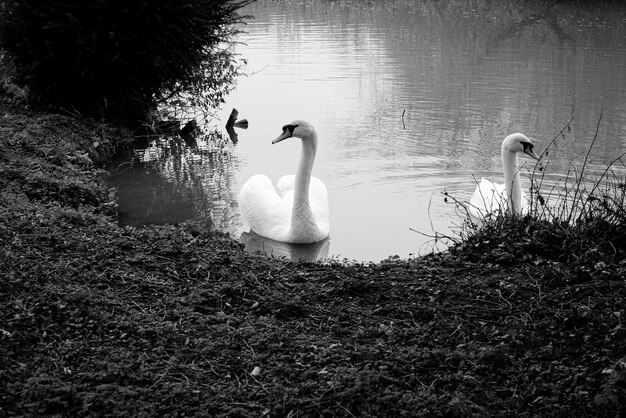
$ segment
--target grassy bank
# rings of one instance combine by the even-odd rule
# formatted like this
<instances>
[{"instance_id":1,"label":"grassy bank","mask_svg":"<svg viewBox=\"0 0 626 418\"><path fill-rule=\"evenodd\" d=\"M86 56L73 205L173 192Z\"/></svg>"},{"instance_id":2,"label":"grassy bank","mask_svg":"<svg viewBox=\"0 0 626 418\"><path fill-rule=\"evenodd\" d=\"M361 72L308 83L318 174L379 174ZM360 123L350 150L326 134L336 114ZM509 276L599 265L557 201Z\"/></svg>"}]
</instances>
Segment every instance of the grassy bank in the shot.
<instances>
[{"instance_id":1,"label":"grassy bank","mask_svg":"<svg viewBox=\"0 0 626 418\"><path fill-rule=\"evenodd\" d=\"M626 334L625 330L626 262L622 257L600 257L591 263L562 257L555 245L537 245L551 242L549 234L534 234L528 225L513 227L506 242L472 239L446 253L412 260L362 265L289 263L246 254L240 245L199 222L146 228L121 228L114 221L115 201L99 176L98 167L110 157L120 136L106 127L61 116L32 112L4 101L0 110L0 416L476 416L493 415L616 416L626 414Z\"/></svg>"}]
</instances>

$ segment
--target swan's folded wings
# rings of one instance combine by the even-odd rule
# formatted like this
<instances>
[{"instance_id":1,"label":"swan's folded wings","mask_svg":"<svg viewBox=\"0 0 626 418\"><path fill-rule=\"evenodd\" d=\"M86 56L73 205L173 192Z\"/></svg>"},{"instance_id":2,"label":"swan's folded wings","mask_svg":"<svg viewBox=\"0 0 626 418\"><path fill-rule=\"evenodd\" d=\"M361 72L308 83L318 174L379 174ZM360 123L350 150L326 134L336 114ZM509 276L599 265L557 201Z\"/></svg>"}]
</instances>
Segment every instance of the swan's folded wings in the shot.
<instances>
[{"instance_id":1,"label":"swan's folded wings","mask_svg":"<svg viewBox=\"0 0 626 418\"><path fill-rule=\"evenodd\" d=\"M276 191L279 196L283 197L294 190L295 179L295 175L286 175L281 177L278 181L276 185Z\"/></svg>"},{"instance_id":2,"label":"swan's folded wings","mask_svg":"<svg viewBox=\"0 0 626 418\"><path fill-rule=\"evenodd\" d=\"M480 183L477 186L469 202L469 212L472 217L478 220L484 219L488 215L501 209L502 209L503 213L506 209L506 189L504 184L497 184L486 178L482 178Z\"/></svg>"},{"instance_id":3,"label":"swan's folded wings","mask_svg":"<svg viewBox=\"0 0 626 418\"><path fill-rule=\"evenodd\" d=\"M311 210L318 226L318 228L328 234L330 229L329 210L329 205L328 192L326 186L319 178L311 177L311 181L309 190L309 194Z\"/></svg>"},{"instance_id":4,"label":"swan's folded wings","mask_svg":"<svg viewBox=\"0 0 626 418\"><path fill-rule=\"evenodd\" d=\"M493 213L506 213L508 205L508 199L505 184L495 183L488 179L482 178L480 183L477 186L469 202L469 213L475 223L481 221ZM524 214L528 213L529 207L529 203L526 195L522 190L522 206L521 213Z\"/></svg>"},{"instance_id":5,"label":"swan's folded wings","mask_svg":"<svg viewBox=\"0 0 626 418\"><path fill-rule=\"evenodd\" d=\"M317 177L311 176L311 181L309 187L309 201L312 213L319 229L328 234L330 228L329 221L329 205L328 192L324 183ZM276 192L284 201L292 202L295 184L295 175L285 175L280 178L276 185Z\"/></svg>"},{"instance_id":6,"label":"swan's folded wings","mask_svg":"<svg viewBox=\"0 0 626 418\"><path fill-rule=\"evenodd\" d=\"M311 181L309 187L309 198L313 213L316 215L316 219L324 218L328 218L328 193L325 185L318 177L311 176ZM281 198L285 199L289 194L290 198L293 194L295 181L295 175L285 175L279 179L276 185L276 191ZM316 213L316 208L322 213Z\"/></svg>"},{"instance_id":7,"label":"swan's folded wings","mask_svg":"<svg viewBox=\"0 0 626 418\"><path fill-rule=\"evenodd\" d=\"M270 179L264 175L258 174L253 176L242 186L238 200L240 210L244 219L257 234L275 239L287 234L289 227L289 222L284 221L290 219L290 207L281 196L279 196Z\"/></svg>"}]
</instances>

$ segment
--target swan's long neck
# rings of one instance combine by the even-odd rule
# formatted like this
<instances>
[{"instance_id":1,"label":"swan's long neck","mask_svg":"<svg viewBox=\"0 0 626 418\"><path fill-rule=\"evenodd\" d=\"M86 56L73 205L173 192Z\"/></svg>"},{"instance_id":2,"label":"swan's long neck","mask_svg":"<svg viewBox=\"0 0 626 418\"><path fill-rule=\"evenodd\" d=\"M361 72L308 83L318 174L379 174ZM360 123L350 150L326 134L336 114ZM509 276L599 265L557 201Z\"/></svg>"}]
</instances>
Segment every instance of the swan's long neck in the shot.
<instances>
[{"instance_id":1,"label":"swan's long neck","mask_svg":"<svg viewBox=\"0 0 626 418\"><path fill-rule=\"evenodd\" d=\"M291 234L307 234L311 227L316 226L310 205L309 196L309 188L311 179L311 175L316 153L317 145L317 138L314 132L312 137L302 141L302 149L300 159L295 177L294 194L291 222Z\"/></svg>"},{"instance_id":2,"label":"swan's long neck","mask_svg":"<svg viewBox=\"0 0 626 418\"><path fill-rule=\"evenodd\" d=\"M519 165L517 153L505 150L503 146L502 153L503 170L504 172L506 193L507 193L508 210L510 214L521 214L522 210L522 190L520 178Z\"/></svg>"}]
</instances>

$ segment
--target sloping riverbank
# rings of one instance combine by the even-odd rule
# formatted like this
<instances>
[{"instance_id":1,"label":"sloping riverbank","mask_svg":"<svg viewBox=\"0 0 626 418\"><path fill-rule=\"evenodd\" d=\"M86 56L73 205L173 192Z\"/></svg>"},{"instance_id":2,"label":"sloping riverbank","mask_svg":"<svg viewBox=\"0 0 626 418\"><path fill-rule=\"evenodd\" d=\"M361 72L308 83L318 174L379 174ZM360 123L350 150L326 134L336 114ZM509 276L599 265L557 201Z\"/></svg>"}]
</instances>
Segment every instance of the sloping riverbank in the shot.
<instances>
[{"instance_id":1,"label":"sloping riverbank","mask_svg":"<svg viewBox=\"0 0 626 418\"><path fill-rule=\"evenodd\" d=\"M0 104L0 416L478 416L493 415L616 416L626 414L626 261L616 260L589 268L523 252L524 246L465 245L446 253L412 260L363 265L293 263L250 255L237 243L197 221L175 226L132 228L116 225L114 196L99 177L98 168L112 155L118 135L108 127L57 115L33 112L7 102Z\"/></svg>"}]
</instances>

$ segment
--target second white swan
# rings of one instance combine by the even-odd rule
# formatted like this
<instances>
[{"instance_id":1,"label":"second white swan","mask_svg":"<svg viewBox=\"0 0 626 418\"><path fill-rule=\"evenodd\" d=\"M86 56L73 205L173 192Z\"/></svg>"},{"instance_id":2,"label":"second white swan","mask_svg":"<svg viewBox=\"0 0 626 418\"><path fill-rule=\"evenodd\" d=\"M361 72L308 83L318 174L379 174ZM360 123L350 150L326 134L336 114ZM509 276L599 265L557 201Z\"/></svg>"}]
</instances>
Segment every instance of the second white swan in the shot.
<instances>
[{"instance_id":1,"label":"second white swan","mask_svg":"<svg viewBox=\"0 0 626 418\"><path fill-rule=\"evenodd\" d=\"M502 142L501 153L505 184L498 184L488 179L482 178L471 198L469 204L469 215L473 222L479 223L491 214L499 212L518 215L528 213L528 200L521 186L518 154L523 153L536 160L540 160L533 150L534 145L528 137L520 133L515 133L506 137Z\"/></svg>"},{"instance_id":2,"label":"second white swan","mask_svg":"<svg viewBox=\"0 0 626 418\"><path fill-rule=\"evenodd\" d=\"M296 175L281 176L275 188L267 176L260 174L253 175L242 187L238 197L239 207L244 219L256 234L278 241L292 243L311 243L323 240L329 236L329 214L328 193L323 181L311 176L318 144L316 131L310 123L301 120L297 120L282 127L282 132L271 144L277 143L291 137L301 138L302 149Z\"/></svg>"}]
</instances>

